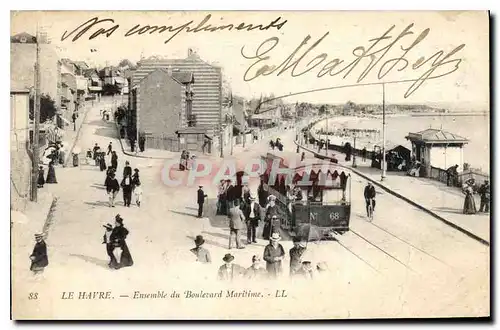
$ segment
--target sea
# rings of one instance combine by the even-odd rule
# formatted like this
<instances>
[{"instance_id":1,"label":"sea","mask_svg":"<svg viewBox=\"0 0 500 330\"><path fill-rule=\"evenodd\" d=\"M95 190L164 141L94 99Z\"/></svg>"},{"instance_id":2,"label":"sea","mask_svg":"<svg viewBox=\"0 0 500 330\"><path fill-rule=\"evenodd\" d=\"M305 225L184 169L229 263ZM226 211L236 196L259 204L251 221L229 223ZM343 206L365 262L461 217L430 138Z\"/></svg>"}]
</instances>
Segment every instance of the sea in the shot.
<instances>
[{"instance_id":1,"label":"sea","mask_svg":"<svg viewBox=\"0 0 500 330\"><path fill-rule=\"evenodd\" d=\"M464 162L469 163L472 168L480 169L484 172L489 173L490 154L490 117L488 113L465 114L455 114L448 113L444 114L408 114L386 115L386 141L397 144L401 144L411 149L411 144L405 138L410 132L415 133L430 128L441 129L468 139L469 143L464 146ZM328 121L328 130L332 131L344 128L371 129L379 130L380 134L370 134L364 137L358 138L356 142L356 148L362 149L363 144L367 145L367 149L371 151L370 145L379 143L382 139L382 116L363 117L345 116L330 117ZM322 121L316 125L316 129L322 128L326 128L326 121Z\"/></svg>"}]
</instances>

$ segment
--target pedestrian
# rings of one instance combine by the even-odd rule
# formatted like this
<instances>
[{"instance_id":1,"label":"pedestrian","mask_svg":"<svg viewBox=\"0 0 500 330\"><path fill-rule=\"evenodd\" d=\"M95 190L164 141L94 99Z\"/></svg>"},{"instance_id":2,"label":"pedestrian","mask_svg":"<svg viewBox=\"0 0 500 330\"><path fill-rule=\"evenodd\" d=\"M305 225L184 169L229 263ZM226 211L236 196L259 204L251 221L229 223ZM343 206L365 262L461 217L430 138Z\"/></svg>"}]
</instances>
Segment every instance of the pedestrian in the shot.
<instances>
[{"instance_id":1,"label":"pedestrian","mask_svg":"<svg viewBox=\"0 0 500 330\"><path fill-rule=\"evenodd\" d=\"M216 215L218 215L225 214L225 212L221 211L226 209L224 208L223 207L223 201L225 189L225 182L222 178L218 186L217 199L217 203L216 208L217 206Z\"/></svg>"},{"instance_id":2,"label":"pedestrian","mask_svg":"<svg viewBox=\"0 0 500 330\"><path fill-rule=\"evenodd\" d=\"M47 247L45 242L43 238L43 234L35 234L35 240L36 242L32 253L30 256L31 263L30 270L36 275L43 273L44 268L48 266L48 258Z\"/></svg>"},{"instance_id":3,"label":"pedestrian","mask_svg":"<svg viewBox=\"0 0 500 330\"><path fill-rule=\"evenodd\" d=\"M180 157L179 165L179 169L180 171L184 171L186 168L185 155L186 157L186 150L183 150Z\"/></svg>"},{"instance_id":4,"label":"pedestrian","mask_svg":"<svg viewBox=\"0 0 500 330\"><path fill-rule=\"evenodd\" d=\"M144 136L140 136L139 139L139 146L140 152L144 152L145 148L146 138Z\"/></svg>"},{"instance_id":5,"label":"pedestrian","mask_svg":"<svg viewBox=\"0 0 500 330\"><path fill-rule=\"evenodd\" d=\"M198 191L197 192L198 214L197 217L200 218L202 217L203 213L203 207L205 200L205 199L207 196L208 195L204 193L202 184L201 186L200 184Z\"/></svg>"},{"instance_id":6,"label":"pedestrian","mask_svg":"<svg viewBox=\"0 0 500 330\"><path fill-rule=\"evenodd\" d=\"M301 157L301 161L302 163L305 159L305 152L302 152Z\"/></svg>"},{"instance_id":7,"label":"pedestrian","mask_svg":"<svg viewBox=\"0 0 500 330\"><path fill-rule=\"evenodd\" d=\"M362 161L365 162L366 162L367 156L367 152L366 145L362 150Z\"/></svg>"},{"instance_id":8,"label":"pedestrian","mask_svg":"<svg viewBox=\"0 0 500 330\"><path fill-rule=\"evenodd\" d=\"M231 281L234 279L239 277L244 274L245 270L244 268L239 265L233 263L235 257L229 253L225 255L223 259L224 263L223 265L219 267L218 274L218 280L225 281Z\"/></svg>"},{"instance_id":9,"label":"pedestrian","mask_svg":"<svg viewBox=\"0 0 500 330\"><path fill-rule=\"evenodd\" d=\"M141 206L141 202L143 193L143 189L142 189L140 181L136 183L134 183L133 188L134 186L133 190L135 198L136 204L139 208Z\"/></svg>"},{"instance_id":10,"label":"pedestrian","mask_svg":"<svg viewBox=\"0 0 500 330\"><path fill-rule=\"evenodd\" d=\"M261 178L258 188L257 193L258 193L259 205L262 207L266 207L268 196L268 192L264 187L264 182Z\"/></svg>"},{"instance_id":11,"label":"pedestrian","mask_svg":"<svg viewBox=\"0 0 500 330\"><path fill-rule=\"evenodd\" d=\"M450 167L446 170L447 180L447 186L455 186L456 182L456 178L458 174L457 168L459 167L457 163L456 165Z\"/></svg>"},{"instance_id":12,"label":"pedestrian","mask_svg":"<svg viewBox=\"0 0 500 330\"><path fill-rule=\"evenodd\" d=\"M290 277L293 277L302 266L302 257L305 251L306 251L306 247L305 243L301 241L300 237L294 237L293 239L294 247L290 249L289 254L290 252Z\"/></svg>"},{"instance_id":13,"label":"pedestrian","mask_svg":"<svg viewBox=\"0 0 500 330\"><path fill-rule=\"evenodd\" d=\"M245 247L241 245L240 239L241 231L244 227L245 217L241 209L239 208L238 201L235 201L234 206L230 209L228 214L229 220L230 233L229 238L229 249L232 249L232 239L234 234L236 242L236 247L239 249L244 249Z\"/></svg>"},{"instance_id":14,"label":"pedestrian","mask_svg":"<svg viewBox=\"0 0 500 330\"><path fill-rule=\"evenodd\" d=\"M112 142L110 142L107 148L107 155L110 155L113 151L112 146Z\"/></svg>"},{"instance_id":15,"label":"pedestrian","mask_svg":"<svg viewBox=\"0 0 500 330\"><path fill-rule=\"evenodd\" d=\"M66 151L64 146L61 142L58 152L58 162L60 165L64 165L65 161L65 157Z\"/></svg>"},{"instance_id":16,"label":"pedestrian","mask_svg":"<svg viewBox=\"0 0 500 330\"><path fill-rule=\"evenodd\" d=\"M112 224L107 223L107 224L102 226L107 229L106 230L103 236L103 240L102 244L106 244L106 251L109 258L110 259L108 265L111 268L116 268L117 264L117 261L114 254L113 255L114 246L112 241L111 240L111 236L113 228Z\"/></svg>"},{"instance_id":17,"label":"pedestrian","mask_svg":"<svg viewBox=\"0 0 500 330\"><path fill-rule=\"evenodd\" d=\"M124 206L126 207L130 207L132 195L132 179L130 175L126 175L128 176L123 177L121 184L123 196Z\"/></svg>"},{"instance_id":18,"label":"pedestrian","mask_svg":"<svg viewBox=\"0 0 500 330\"><path fill-rule=\"evenodd\" d=\"M236 200L235 188L233 185L231 180L227 180L227 186L225 194L225 199L227 203L227 213L229 213L229 210L234 207Z\"/></svg>"},{"instance_id":19,"label":"pedestrian","mask_svg":"<svg viewBox=\"0 0 500 330\"><path fill-rule=\"evenodd\" d=\"M276 203L276 196L271 194L268 198L268 202L266 206L263 233L263 238L268 240L271 234L275 232L279 232L280 225L278 216L279 214L278 207Z\"/></svg>"},{"instance_id":20,"label":"pedestrian","mask_svg":"<svg viewBox=\"0 0 500 330\"><path fill-rule=\"evenodd\" d=\"M118 157L115 151L112 151L111 154L111 165L115 170L116 172L117 168L118 162Z\"/></svg>"},{"instance_id":21,"label":"pedestrian","mask_svg":"<svg viewBox=\"0 0 500 330\"><path fill-rule=\"evenodd\" d=\"M259 280L266 279L267 277L267 271L262 267L261 263L261 259L259 256L255 255L252 258L252 265L246 270L245 274L245 278L250 279L255 279Z\"/></svg>"},{"instance_id":22,"label":"pedestrian","mask_svg":"<svg viewBox=\"0 0 500 330\"><path fill-rule=\"evenodd\" d=\"M471 185L470 185L465 184L463 188L463 193L465 194L465 198L463 208L463 214L475 214L477 211L473 194L473 189Z\"/></svg>"},{"instance_id":23,"label":"pedestrian","mask_svg":"<svg viewBox=\"0 0 500 330\"><path fill-rule=\"evenodd\" d=\"M72 115L72 119L74 130L75 132L76 130L76 121L77 117L75 111Z\"/></svg>"},{"instance_id":24,"label":"pedestrian","mask_svg":"<svg viewBox=\"0 0 500 330\"><path fill-rule=\"evenodd\" d=\"M43 166L40 166L39 169L38 173L38 177L37 184L38 188L43 188L43 187L45 183L44 171Z\"/></svg>"},{"instance_id":25,"label":"pedestrian","mask_svg":"<svg viewBox=\"0 0 500 330\"><path fill-rule=\"evenodd\" d=\"M128 247L126 243L126 239L129 233L129 231L124 227L123 223L123 219L118 213L115 218L115 226L112 231L110 238L113 243L114 249L113 251L115 255L117 262L115 269L132 266L133 264L133 260Z\"/></svg>"},{"instance_id":26,"label":"pedestrian","mask_svg":"<svg viewBox=\"0 0 500 330\"><path fill-rule=\"evenodd\" d=\"M279 233L273 233L270 239L270 243L265 247L263 259L266 261L266 267L268 274L271 278L277 278L282 272L282 261L285 255L285 252L282 246L279 242L281 238Z\"/></svg>"},{"instance_id":27,"label":"pedestrian","mask_svg":"<svg viewBox=\"0 0 500 330\"><path fill-rule=\"evenodd\" d=\"M133 175L132 176L132 182L134 187L141 184L140 179L139 173L139 169L135 168L134 171Z\"/></svg>"},{"instance_id":28,"label":"pedestrian","mask_svg":"<svg viewBox=\"0 0 500 330\"><path fill-rule=\"evenodd\" d=\"M247 231L247 244L257 243L256 238L256 230L259 224L260 218L260 212L261 212L259 204L255 201L255 197L251 196L249 198L249 203L245 205L244 215L246 219Z\"/></svg>"},{"instance_id":29,"label":"pedestrian","mask_svg":"<svg viewBox=\"0 0 500 330\"><path fill-rule=\"evenodd\" d=\"M95 166L99 166L100 165L98 159L98 157L100 153L100 148L98 144L96 142L95 145L93 148L93 158L95 162Z\"/></svg>"},{"instance_id":30,"label":"pedestrian","mask_svg":"<svg viewBox=\"0 0 500 330\"><path fill-rule=\"evenodd\" d=\"M115 173L111 172L110 176L107 178L105 183L106 187L106 191L108 195L109 201L109 206L111 207L115 207L114 203L117 195L119 191L120 187L119 183L115 177Z\"/></svg>"},{"instance_id":31,"label":"pedestrian","mask_svg":"<svg viewBox=\"0 0 500 330\"><path fill-rule=\"evenodd\" d=\"M195 248L189 250L197 257L196 261L203 263L211 263L211 257L209 251L203 247L205 240L204 240L202 235L197 235L194 241L195 245Z\"/></svg>"},{"instance_id":32,"label":"pedestrian","mask_svg":"<svg viewBox=\"0 0 500 330\"><path fill-rule=\"evenodd\" d=\"M57 181L55 172L54 161L50 161L48 167L48 171L46 181L45 183L50 184L57 184Z\"/></svg>"},{"instance_id":33,"label":"pedestrian","mask_svg":"<svg viewBox=\"0 0 500 330\"><path fill-rule=\"evenodd\" d=\"M87 165L90 164L90 161L93 157L92 149L88 148L88 150L86 152L86 163Z\"/></svg>"},{"instance_id":34,"label":"pedestrian","mask_svg":"<svg viewBox=\"0 0 500 330\"><path fill-rule=\"evenodd\" d=\"M73 163L73 167L78 167L79 163L79 153L77 152L73 152L72 157Z\"/></svg>"},{"instance_id":35,"label":"pedestrian","mask_svg":"<svg viewBox=\"0 0 500 330\"><path fill-rule=\"evenodd\" d=\"M371 182L368 182L367 185L364 190L364 195L366 207L367 217L369 217L368 211L370 203L371 201L372 208L372 212L376 211L375 210L376 202L375 198L376 196L376 192L374 187Z\"/></svg>"},{"instance_id":36,"label":"pedestrian","mask_svg":"<svg viewBox=\"0 0 500 330\"><path fill-rule=\"evenodd\" d=\"M123 177L128 176L132 176L132 167L131 169L129 161L126 161L125 164L123 171Z\"/></svg>"},{"instance_id":37,"label":"pedestrian","mask_svg":"<svg viewBox=\"0 0 500 330\"><path fill-rule=\"evenodd\" d=\"M250 190L248 186L248 184L245 184L242 191L242 195L244 203L246 204L250 203L250 198L251 194Z\"/></svg>"},{"instance_id":38,"label":"pedestrian","mask_svg":"<svg viewBox=\"0 0 500 330\"><path fill-rule=\"evenodd\" d=\"M480 194L481 199L479 212L484 212L488 213L489 212L490 196L490 188L489 181L485 180L483 185L478 189L478 193Z\"/></svg>"},{"instance_id":39,"label":"pedestrian","mask_svg":"<svg viewBox=\"0 0 500 330\"><path fill-rule=\"evenodd\" d=\"M99 152L98 159L99 164L101 172L107 169L106 161L105 157L105 153L103 152Z\"/></svg>"}]
</instances>

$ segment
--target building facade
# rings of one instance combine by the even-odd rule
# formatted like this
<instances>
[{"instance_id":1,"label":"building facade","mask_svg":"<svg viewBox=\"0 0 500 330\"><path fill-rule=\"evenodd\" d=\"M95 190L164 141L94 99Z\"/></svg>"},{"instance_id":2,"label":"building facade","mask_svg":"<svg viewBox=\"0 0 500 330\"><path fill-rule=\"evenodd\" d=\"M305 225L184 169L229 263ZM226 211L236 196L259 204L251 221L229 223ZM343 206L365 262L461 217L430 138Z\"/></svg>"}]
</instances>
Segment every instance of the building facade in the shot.
<instances>
[{"instance_id":1,"label":"building facade","mask_svg":"<svg viewBox=\"0 0 500 330\"><path fill-rule=\"evenodd\" d=\"M138 67L134 72L131 81L131 88L138 84L143 78L158 69L164 69L181 72L189 72L193 74L194 78L194 82L192 85L192 93L188 96L183 94L183 103L185 103L187 97L192 96L192 101L189 115L185 110L181 115L181 127L195 127L205 129L208 135L212 135L217 132L221 124L222 116L221 112L222 106L222 75L221 68L207 63L200 59L196 53L189 52L187 58L183 59L158 59L144 60L140 61Z\"/></svg>"},{"instance_id":2,"label":"building facade","mask_svg":"<svg viewBox=\"0 0 500 330\"><path fill-rule=\"evenodd\" d=\"M31 179L31 161L29 151L30 146L29 141L29 109L30 91L18 86L11 81L10 103L11 109L11 125L10 134L11 144L10 148L11 174L10 178L11 198L11 209L21 211L23 211L29 198Z\"/></svg>"}]
</instances>

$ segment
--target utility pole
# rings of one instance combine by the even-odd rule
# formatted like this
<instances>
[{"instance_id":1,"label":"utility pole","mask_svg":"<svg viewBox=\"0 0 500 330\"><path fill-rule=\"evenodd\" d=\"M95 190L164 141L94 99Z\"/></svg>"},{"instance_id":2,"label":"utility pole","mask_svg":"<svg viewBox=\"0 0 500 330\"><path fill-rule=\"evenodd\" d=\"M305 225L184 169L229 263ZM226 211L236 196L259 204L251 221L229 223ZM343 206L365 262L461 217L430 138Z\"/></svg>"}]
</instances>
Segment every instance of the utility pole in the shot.
<instances>
[{"instance_id":1,"label":"utility pole","mask_svg":"<svg viewBox=\"0 0 500 330\"><path fill-rule=\"evenodd\" d=\"M328 132L329 134L328 128L329 130L328 120L328 116L327 114L326 121L326 136L325 141L326 145L325 149L325 153L326 157L328 155L329 143L328 144L329 140L328 138L329 136Z\"/></svg>"},{"instance_id":2,"label":"utility pole","mask_svg":"<svg viewBox=\"0 0 500 330\"><path fill-rule=\"evenodd\" d=\"M40 116L40 74L39 59L40 55L39 40L39 33L37 25L36 38L36 49L35 72L35 91L34 114L34 129L33 133L32 154L32 168L31 191L31 201L37 202L37 190L39 156L40 150L39 146Z\"/></svg>"},{"instance_id":3,"label":"utility pole","mask_svg":"<svg viewBox=\"0 0 500 330\"><path fill-rule=\"evenodd\" d=\"M386 174L385 148L386 142L386 128L385 109L385 84L382 84L383 90L383 102L382 106L383 114L383 134L382 153L382 170L381 181L385 180Z\"/></svg>"}]
</instances>

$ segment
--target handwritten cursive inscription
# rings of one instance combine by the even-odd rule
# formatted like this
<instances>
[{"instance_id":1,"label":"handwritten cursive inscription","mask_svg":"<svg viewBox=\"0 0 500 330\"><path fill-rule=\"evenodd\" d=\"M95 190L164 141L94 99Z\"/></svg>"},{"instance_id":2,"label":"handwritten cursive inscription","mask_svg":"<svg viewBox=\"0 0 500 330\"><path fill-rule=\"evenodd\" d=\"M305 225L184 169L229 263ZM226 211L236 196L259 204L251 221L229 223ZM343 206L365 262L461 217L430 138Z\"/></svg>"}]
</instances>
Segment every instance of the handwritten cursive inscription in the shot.
<instances>
[{"instance_id":1,"label":"handwritten cursive inscription","mask_svg":"<svg viewBox=\"0 0 500 330\"><path fill-rule=\"evenodd\" d=\"M167 32L174 33L163 43L168 43L174 38L182 32L190 33L209 32L224 31L222 30L233 31L251 31L255 30L262 31L266 31L272 28L279 30L287 23L287 20L282 20L282 18L278 17L266 25L260 24L255 25L242 22L238 24L231 23L222 25L214 25L208 24L212 16L211 14L207 14L196 26L192 26L194 22L192 20L176 26L170 25L143 25L137 24L128 30L124 35L126 37L137 35L150 34L161 34ZM108 18L100 20L97 16L80 25L69 33L66 30L61 37L61 42L73 35L73 43L83 36L93 28L97 28L97 24L100 28L89 36L89 40L93 39L101 35L109 37L119 28L118 23L109 27L109 22L114 24L114 20ZM103 28L103 22L107 24Z\"/></svg>"},{"instance_id":2,"label":"handwritten cursive inscription","mask_svg":"<svg viewBox=\"0 0 500 330\"><path fill-rule=\"evenodd\" d=\"M244 46L241 50L241 54L245 59L253 61L246 71L243 78L247 82L262 76L268 76L274 73L278 76L289 71L292 77L300 76L318 68L317 77L332 76L340 75L343 80L351 76L356 68L360 67L362 71L357 77L356 83L360 84L368 77L371 72L376 72L376 82L386 77L395 69L400 72L407 71L416 72L415 77L402 81L394 81L390 83L405 82L413 82L404 95L406 99L421 87L423 83L428 80L440 78L451 74L458 69L462 59L454 57L466 46L461 44L446 54L441 50L428 57L420 56L412 62L409 58L409 53L428 36L430 28L425 29L415 38L410 40L407 36L414 35L412 29L415 24L410 24L394 38L391 34L396 26L393 25L379 37L368 40L371 45L355 47L352 52L354 59L345 64L343 59L335 58L323 64L329 56L325 53L318 54L303 66L304 59L330 34L327 32L306 50L304 46L312 39L310 35L306 36L294 51L278 65L269 65L270 53L279 43L279 38L275 37L264 40L251 55L246 54ZM399 56L383 60L391 49L402 52ZM403 39L412 41L406 45L402 45ZM330 89L346 86L338 86ZM395 46L399 44L399 49Z\"/></svg>"}]
</instances>

